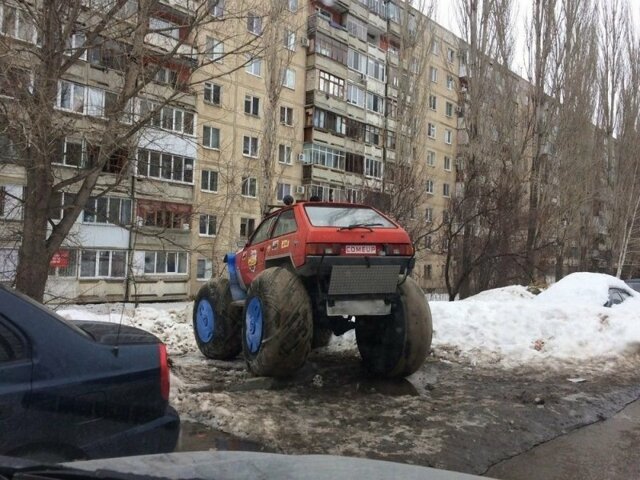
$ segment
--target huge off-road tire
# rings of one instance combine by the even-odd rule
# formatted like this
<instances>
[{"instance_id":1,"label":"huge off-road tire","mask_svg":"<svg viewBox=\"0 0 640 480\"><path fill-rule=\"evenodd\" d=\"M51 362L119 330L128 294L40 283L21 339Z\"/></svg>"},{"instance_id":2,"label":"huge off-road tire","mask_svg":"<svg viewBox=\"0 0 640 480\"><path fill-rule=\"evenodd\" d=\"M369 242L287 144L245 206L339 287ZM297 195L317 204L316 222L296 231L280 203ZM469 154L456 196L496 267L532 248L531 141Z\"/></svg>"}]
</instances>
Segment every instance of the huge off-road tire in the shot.
<instances>
[{"instance_id":1,"label":"huge off-road tire","mask_svg":"<svg viewBox=\"0 0 640 480\"><path fill-rule=\"evenodd\" d=\"M312 341L312 349L314 349L328 346L330 341L333 334L332 330L326 327L322 327L314 326L313 330Z\"/></svg>"},{"instance_id":2,"label":"huge off-road tire","mask_svg":"<svg viewBox=\"0 0 640 480\"><path fill-rule=\"evenodd\" d=\"M265 270L254 279L248 290L244 310L242 332L242 346L248 368L254 375L279 377L289 376L302 367L310 352L313 327L311 302L302 282L295 274L285 268L274 267Z\"/></svg>"},{"instance_id":3,"label":"huge off-road tire","mask_svg":"<svg viewBox=\"0 0 640 480\"><path fill-rule=\"evenodd\" d=\"M228 279L224 278L217 280L211 280L201 287L195 299L193 310L193 328L197 346L206 357L221 360L227 360L235 357L241 352L241 309L231 307L232 297Z\"/></svg>"},{"instance_id":4,"label":"huge off-road tire","mask_svg":"<svg viewBox=\"0 0 640 480\"><path fill-rule=\"evenodd\" d=\"M432 337L432 325L431 314L424 294L416 282L412 278L407 278L398 288L396 300L393 304L391 314L386 316L372 316L356 318L356 340L365 368L375 375L387 377L405 377L415 372L422 366L430 349Z\"/></svg>"}]
</instances>

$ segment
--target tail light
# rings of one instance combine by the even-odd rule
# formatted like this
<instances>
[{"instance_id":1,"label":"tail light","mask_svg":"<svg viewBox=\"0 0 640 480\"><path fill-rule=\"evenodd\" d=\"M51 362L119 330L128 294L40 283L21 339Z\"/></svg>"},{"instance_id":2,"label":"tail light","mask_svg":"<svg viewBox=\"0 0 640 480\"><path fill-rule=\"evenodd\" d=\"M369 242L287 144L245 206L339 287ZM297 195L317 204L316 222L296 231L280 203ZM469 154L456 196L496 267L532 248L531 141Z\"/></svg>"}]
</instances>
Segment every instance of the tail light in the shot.
<instances>
[{"instance_id":1,"label":"tail light","mask_svg":"<svg viewBox=\"0 0 640 480\"><path fill-rule=\"evenodd\" d=\"M412 256L414 253L413 245L409 244L388 244L385 248L386 255L397 256Z\"/></svg>"},{"instance_id":2,"label":"tail light","mask_svg":"<svg viewBox=\"0 0 640 480\"><path fill-rule=\"evenodd\" d=\"M170 383L168 361L166 348L165 344L162 343L158 344L160 366L160 390L162 398L166 401L169 401Z\"/></svg>"},{"instance_id":3,"label":"tail light","mask_svg":"<svg viewBox=\"0 0 640 480\"><path fill-rule=\"evenodd\" d=\"M314 256L315 255L340 255L342 246L341 244L317 243L308 243L306 246L306 254Z\"/></svg>"}]
</instances>

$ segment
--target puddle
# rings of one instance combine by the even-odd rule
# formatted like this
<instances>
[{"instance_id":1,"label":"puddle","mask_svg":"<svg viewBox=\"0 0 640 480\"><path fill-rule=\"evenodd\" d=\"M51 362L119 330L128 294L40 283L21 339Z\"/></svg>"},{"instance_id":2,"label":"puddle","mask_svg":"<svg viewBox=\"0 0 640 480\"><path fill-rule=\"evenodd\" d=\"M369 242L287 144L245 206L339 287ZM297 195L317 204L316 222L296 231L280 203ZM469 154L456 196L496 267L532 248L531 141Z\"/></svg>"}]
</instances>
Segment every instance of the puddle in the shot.
<instances>
[{"instance_id":1,"label":"puddle","mask_svg":"<svg viewBox=\"0 0 640 480\"><path fill-rule=\"evenodd\" d=\"M203 424L187 421L182 421L180 434L175 452L216 450L217 451L241 451L264 452L274 452L259 443L238 438L226 433L215 430Z\"/></svg>"}]
</instances>

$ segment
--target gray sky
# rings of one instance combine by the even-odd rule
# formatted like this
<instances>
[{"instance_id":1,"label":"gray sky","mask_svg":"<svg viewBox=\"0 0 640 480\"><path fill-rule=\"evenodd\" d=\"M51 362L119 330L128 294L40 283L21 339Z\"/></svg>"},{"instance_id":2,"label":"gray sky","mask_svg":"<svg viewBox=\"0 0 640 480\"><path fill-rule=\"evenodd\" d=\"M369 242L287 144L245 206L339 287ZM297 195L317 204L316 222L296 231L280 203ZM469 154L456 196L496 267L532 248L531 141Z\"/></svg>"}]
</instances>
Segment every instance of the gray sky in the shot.
<instances>
[{"instance_id":1,"label":"gray sky","mask_svg":"<svg viewBox=\"0 0 640 480\"><path fill-rule=\"evenodd\" d=\"M514 31L519 34L516 40L519 45L514 58L514 69L522 74L525 63L525 38L526 32L525 23L530 14L532 4L532 0L515 0L517 10L515 20L516 23ZM448 29L459 35L457 12L459 0L434 0L436 3L436 21ZM631 7L632 13L636 27L636 31L640 34L640 0L628 0ZM603 3L610 1L608 0L596 0Z\"/></svg>"}]
</instances>

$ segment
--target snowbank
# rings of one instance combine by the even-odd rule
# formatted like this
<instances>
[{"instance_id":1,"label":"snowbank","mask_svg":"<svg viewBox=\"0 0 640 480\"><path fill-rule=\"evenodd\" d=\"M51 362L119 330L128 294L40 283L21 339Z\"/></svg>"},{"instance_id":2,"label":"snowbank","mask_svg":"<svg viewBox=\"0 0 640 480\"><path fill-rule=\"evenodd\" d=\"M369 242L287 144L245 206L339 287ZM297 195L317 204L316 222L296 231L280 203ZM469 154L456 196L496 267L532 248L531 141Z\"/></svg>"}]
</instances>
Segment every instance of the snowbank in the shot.
<instances>
[{"instance_id":1,"label":"snowbank","mask_svg":"<svg viewBox=\"0 0 640 480\"><path fill-rule=\"evenodd\" d=\"M536 298L536 302L541 303L558 303L567 304L590 305L596 307L603 306L608 300L608 292L609 288L619 288L630 291L634 294L635 297L640 298L640 294L638 294L629 288L624 281L610 275L594 273L578 272L569 275L554 284L546 290L540 293Z\"/></svg>"},{"instance_id":2,"label":"snowbank","mask_svg":"<svg viewBox=\"0 0 640 480\"><path fill-rule=\"evenodd\" d=\"M526 287L518 285L509 286L485 291L479 293L464 300L465 301L491 301L495 302L502 301L511 301L519 299L531 299L535 297L535 295L528 291Z\"/></svg>"}]
</instances>

